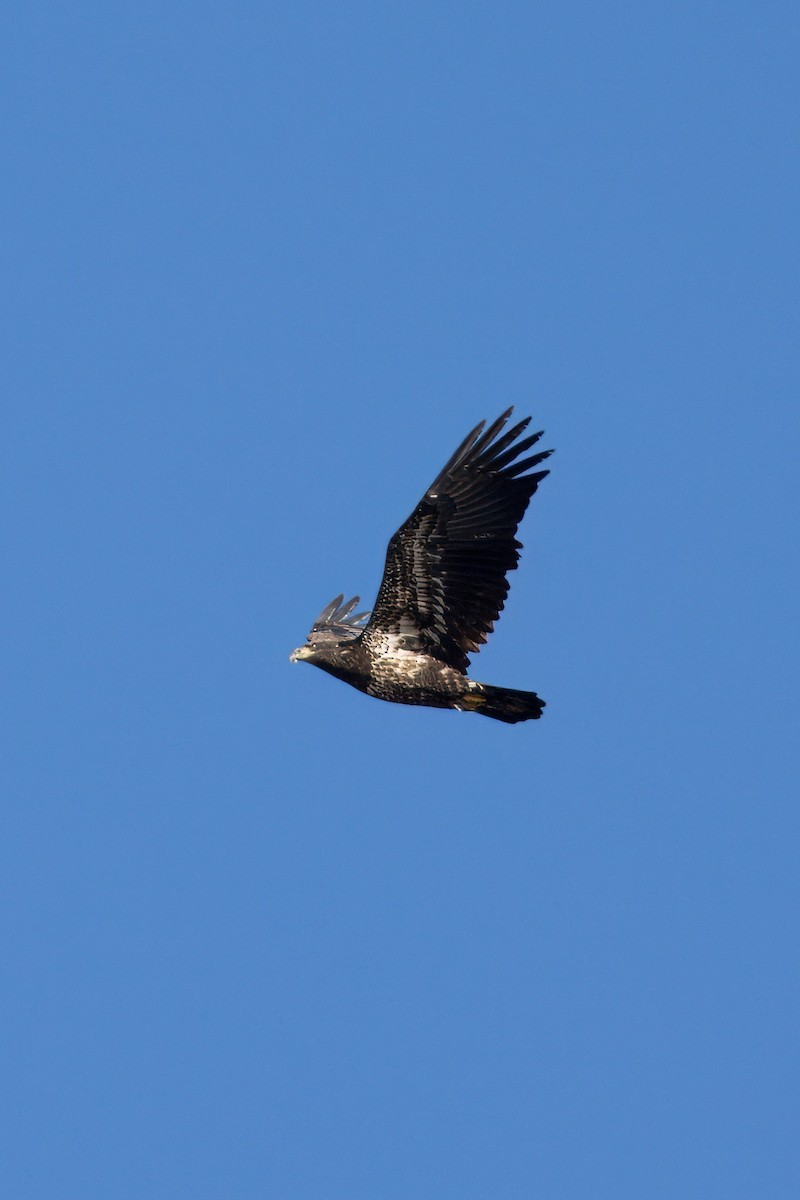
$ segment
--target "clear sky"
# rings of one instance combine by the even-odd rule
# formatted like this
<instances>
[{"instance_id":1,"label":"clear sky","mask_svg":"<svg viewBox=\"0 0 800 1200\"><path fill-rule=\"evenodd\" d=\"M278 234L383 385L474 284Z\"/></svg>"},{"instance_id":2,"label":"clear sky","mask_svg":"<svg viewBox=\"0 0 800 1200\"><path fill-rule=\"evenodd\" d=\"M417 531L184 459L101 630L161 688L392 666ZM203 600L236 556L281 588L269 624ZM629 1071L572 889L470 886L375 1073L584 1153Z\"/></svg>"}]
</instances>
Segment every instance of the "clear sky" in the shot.
<instances>
[{"instance_id":1,"label":"clear sky","mask_svg":"<svg viewBox=\"0 0 800 1200\"><path fill-rule=\"evenodd\" d=\"M2 673L4 696L0 846L1 1200L704 1200L800 1196L798 682L798 15L794 3L605 3L30 3L6 7L2 45ZM526 550L494 638L472 665L476 679L537 690L549 703L542 721L510 727L469 715L381 704L288 657L325 603L340 590L374 599L387 541L471 425L513 404L558 450L521 530Z\"/></svg>"}]
</instances>

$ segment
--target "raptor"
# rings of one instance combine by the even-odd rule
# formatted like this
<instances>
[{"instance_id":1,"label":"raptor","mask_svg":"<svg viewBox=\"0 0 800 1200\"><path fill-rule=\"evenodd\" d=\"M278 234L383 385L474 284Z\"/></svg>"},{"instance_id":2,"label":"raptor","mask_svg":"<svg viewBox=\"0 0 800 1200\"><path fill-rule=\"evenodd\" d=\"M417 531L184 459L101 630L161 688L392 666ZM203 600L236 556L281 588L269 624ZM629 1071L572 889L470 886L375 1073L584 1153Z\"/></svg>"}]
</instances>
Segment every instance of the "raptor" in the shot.
<instances>
[{"instance_id":1,"label":"raptor","mask_svg":"<svg viewBox=\"0 0 800 1200\"><path fill-rule=\"evenodd\" d=\"M526 434L529 417L506 429L512 408L487 427L483 421L468 434L389 543L382 582L372 612L357 612L359 597L345 601L343 593L331 601L316 620L304 645L292 652L291 661L306 661L374 697L391 702L470 711L511 724L540 717L546 704L536 693L480 683L467 677L469 658L489 638L509 591L507 573L517 566L521 546L514 534L540 482L550 472L537 468L553 451L528 452L538 442L542 432Z\"/></svg>"}]
</instances>

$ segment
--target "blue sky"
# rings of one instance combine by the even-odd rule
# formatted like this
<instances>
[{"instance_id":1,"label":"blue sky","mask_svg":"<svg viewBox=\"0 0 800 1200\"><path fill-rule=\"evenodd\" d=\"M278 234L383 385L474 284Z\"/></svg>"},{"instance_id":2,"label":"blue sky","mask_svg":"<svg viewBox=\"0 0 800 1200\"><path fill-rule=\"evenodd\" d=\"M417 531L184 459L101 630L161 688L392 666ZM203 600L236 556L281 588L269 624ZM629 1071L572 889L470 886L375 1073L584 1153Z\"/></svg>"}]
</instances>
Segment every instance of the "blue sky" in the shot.
<instances>
[{"instance_id":1,"label":"blue sky","mask_svg":"<svg viewBox=\"0 0 800 1200\"><path fill-rule=\"evenodd\" d=\"M476 1200L798 1196L797 541L798 284L797 13L790 4L182 4L34 3L6 13L2 70L3 677L6 685L0 842L3 1198L100 1198ZM375 596L387 541L470 426L512 404L558 449L521 530L526 549L495 636L472 665L477 679L536 690L549 701L543 720L511 728L470 715L382 705L287 657L337 591Z\"/></svg>"}]
</instances>

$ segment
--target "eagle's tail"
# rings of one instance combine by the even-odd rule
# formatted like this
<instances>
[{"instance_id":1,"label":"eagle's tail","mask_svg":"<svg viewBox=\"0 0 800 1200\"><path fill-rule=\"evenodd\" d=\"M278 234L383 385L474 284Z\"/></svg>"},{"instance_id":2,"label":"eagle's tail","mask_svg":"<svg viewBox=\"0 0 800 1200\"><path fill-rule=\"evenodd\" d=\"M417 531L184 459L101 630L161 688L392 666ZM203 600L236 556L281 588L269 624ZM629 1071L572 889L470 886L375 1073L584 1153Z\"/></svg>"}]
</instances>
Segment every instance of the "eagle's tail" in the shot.
<instances>
[{"instance_id":1,"label":"eagle's tail","mask_svg":"<svg viewBox=\"0 0 800 1200\"><path fill-rule=\"evenodd\" d=\"M466 695L461 697L458 707L511 724L541 717L545 702L532 692L473 683Z\"/></svg>"}]
</instances>

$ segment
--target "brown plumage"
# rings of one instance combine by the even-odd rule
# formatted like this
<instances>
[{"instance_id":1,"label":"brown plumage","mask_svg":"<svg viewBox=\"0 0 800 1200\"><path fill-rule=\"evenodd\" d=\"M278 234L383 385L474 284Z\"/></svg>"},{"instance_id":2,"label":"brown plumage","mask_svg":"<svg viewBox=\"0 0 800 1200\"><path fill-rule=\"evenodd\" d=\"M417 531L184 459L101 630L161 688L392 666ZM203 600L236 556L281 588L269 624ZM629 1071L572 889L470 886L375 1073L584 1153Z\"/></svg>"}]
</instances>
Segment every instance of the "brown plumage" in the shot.
<instances>
[{"instance_id":1,"label":"brown plumage","mask_svg":"<svg viewBox=\"0 0 800 1200\"><path fill-rule=\"evenodd\" d=\"M541 432L522 437L530 417L502 433L512 411L508 409L486 430L482 421L462 442L415 509L389 542L384 573L373 611L353 615L359 597L345 603L342 595L330 603L314 624L306 644L291 655L293 661L306 660L374 697L395 702L472 711L509 723L538 718L545 704L535 693L493 687L467 679L468 658L488 639L508 594L507 572L516 567L521 546L515 539L517 527L546 470L531 471L553 452L543 451L521 458L541 437Z\"/></svg>"}]
</instances>

